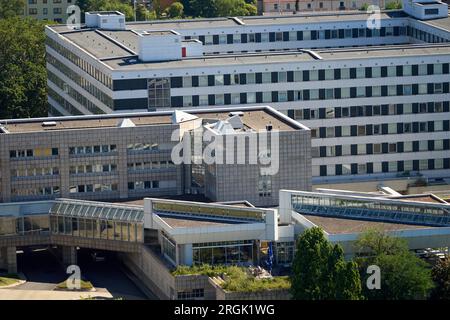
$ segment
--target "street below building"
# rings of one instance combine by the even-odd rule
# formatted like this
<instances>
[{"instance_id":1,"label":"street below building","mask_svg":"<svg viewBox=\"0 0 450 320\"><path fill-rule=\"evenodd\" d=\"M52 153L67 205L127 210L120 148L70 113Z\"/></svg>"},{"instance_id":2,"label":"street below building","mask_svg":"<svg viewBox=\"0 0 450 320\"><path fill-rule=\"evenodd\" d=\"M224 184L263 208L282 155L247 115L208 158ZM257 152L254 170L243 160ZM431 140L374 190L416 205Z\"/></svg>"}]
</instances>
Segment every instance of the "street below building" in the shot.
<instances>
[{"instance_id":1,"label":"street below building","mask_svg":"<svg viewBox=\"0 0 450 320\"><path fill-rule=\"evenodd\" d=\"M27 248L17 254L19 272L25 275L27 282L12 288L0 290L0 300L13 298L17 299L78 299L81 297L96 297L106 299L116 299L135 300L148 299L146 295L134 284L126 274L125 271L113 252L97 252L102 259L93 259L94 250L82 249L78 250L78 265L81 271L81 276L83 280L90 281L96 290L95 292L82 292L54 291L55 287L69 276L65 271L62 265L55 256L46 248L34 249L32 250Z\"/></svg>"}]
</instances>

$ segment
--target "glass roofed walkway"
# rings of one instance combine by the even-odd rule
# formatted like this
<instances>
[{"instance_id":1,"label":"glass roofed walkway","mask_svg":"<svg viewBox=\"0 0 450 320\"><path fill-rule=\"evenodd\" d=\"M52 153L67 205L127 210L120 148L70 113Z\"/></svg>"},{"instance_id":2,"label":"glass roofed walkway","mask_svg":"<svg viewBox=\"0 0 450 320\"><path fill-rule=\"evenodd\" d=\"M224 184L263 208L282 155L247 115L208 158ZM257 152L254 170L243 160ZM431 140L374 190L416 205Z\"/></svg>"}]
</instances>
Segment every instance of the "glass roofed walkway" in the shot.
<instances>
[{"instance_id":1,"label":"glass roofed walkway","mask_svg":"<svg viewBox=\"0 0 450 320\"><path fill-rule=\"evenodd\" d=\"M80 247L127 252L138 252L144 240L144 212L142 207L129 205L122 205L107 203L68 199L55 199L57 200L0 205L0 245L18 245L49 244Z\"/></svg>"},{"instance_id":2,"label":"glass roofed walkway","mask_svg":"<svg viewBox=\"0 0 450 320\"><path fill-rule=\"evenodd\" d=\"M344 196L310 192L297 192L291 195L291 201L292 209L299 213L304 214L333 217L355 219L374 221L379 221L434 226L450 226L450 206L447 204L427 203L421 202L408 202L392 199L385 199L354 196Z\"/></svg>"},{"instance_id":3,"label":"glass roofed walkway","mask_svg":"<svg viewBox=\"0 0 450 320\"><path fill-rule=\"evenodd\" d=\"M143 208L138 207L122 206L105 203L93 202L77 200L60 199L56 200L50 211L50 216L51 234L67 235L92 239L114 240L132 242L143 242L143 233L144 213Z\"/></svg>"}]
</instances>

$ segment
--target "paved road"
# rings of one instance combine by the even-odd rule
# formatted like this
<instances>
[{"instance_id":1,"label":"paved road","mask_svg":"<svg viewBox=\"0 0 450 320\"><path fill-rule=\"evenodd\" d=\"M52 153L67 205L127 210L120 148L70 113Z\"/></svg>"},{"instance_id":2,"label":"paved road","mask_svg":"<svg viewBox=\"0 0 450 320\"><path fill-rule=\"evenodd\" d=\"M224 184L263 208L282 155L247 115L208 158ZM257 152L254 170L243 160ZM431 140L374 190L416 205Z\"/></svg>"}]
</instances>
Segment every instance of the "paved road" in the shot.
<instances>
[{"instance_id":1,"label":"paved road","mask_svg":"<svg viewBox=\"0 0 450 320\"><path fill-rule=\"evenodd\" d=\"M26 290L53 290L57 284L65 280L67 276L63 269L54 256L48 250L42 250L38 251L26 251L23 253L17 255L19 271L23 272L27 278L27 282L15 288L15 289Z\"/></svg>"},{"instance_id":2,"label":"paved road","mask_svg":"<svg viewBox=\"0 0 450 320\"><path fill-rule=\"evenodd\" d=\"M114 254L106 255L106 260L103 262L94 262L90 255L91 251L83 249L78 252L78 265L80 266L82 277L87 279L97 288L103 288L110 292L115 298L134 299L148 299L145 295L123 272L121 268L121 264L116 260Z\"/></svg>"},{"instance_id":3,"label":"paved road","mask_svg":"<svg viewBox=\"0 0 450 320\"><path fill-rule=\"evenodd\" d=\"M90 281L97 290L90 296L101 295L105 297L110 297L128 299L147 299L146 295L126 276L122 270L121 265L115 258L114 254L106 255L106 262L94 262L91 257L91 250L82 249L78 251L78 264L81 270L82 278ZM48 250L40 250L38 251L26 251L22 254L18 254L18 265L19 271L23 272L27 278L27 282L23 284L7 290L14 290L21 291L14 294L14 296L20 295L27 296L31 299L48 296L48 299L53 299L59 294L50 292L59 283L65 280L68 276L64 269L54 256ZM5 298L7 295L4 290L0 295L0 300ZM61 294L62 300L65 295L69 299L76 296L76 292L75 295L69 295Z\"/></svg>"}]
</instances>

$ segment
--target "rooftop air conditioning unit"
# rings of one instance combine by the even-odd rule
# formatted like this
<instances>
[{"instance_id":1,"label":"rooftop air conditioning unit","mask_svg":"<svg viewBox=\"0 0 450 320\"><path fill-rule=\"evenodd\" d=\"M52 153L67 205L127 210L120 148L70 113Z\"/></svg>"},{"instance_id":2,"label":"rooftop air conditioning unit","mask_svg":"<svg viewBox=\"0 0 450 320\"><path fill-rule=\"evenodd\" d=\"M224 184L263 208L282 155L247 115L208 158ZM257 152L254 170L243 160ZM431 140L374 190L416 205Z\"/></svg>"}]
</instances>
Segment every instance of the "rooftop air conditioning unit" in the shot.
<instances>
[{"instance_id":1,"label":"rooftop air conditioning unit","mask_svg":"<svg viewBox=\"0 0 450 320\"><path fill-rule=\"evenodd\" d=\"M42 123L42 127L53 127L57 125L58 124L54 121L46 121Z\"/></svg>"}]
</instances>

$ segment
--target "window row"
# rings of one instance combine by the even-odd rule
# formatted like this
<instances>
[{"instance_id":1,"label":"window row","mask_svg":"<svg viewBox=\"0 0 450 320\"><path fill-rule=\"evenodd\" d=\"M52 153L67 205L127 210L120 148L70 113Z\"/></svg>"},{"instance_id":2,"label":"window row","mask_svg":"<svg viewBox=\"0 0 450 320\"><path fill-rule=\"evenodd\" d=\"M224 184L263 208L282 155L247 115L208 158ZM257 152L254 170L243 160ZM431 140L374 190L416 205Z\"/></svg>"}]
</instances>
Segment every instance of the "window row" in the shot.
<instances>
[{"instance_id":1,"label":"window row","mask_svg":"<svg viewBox=\"0 0 450 320\"><path fill-rule=\"evenodd\" d=\"M155 180L153 181L140 181L128 182L128 190L133 190L137 191L149 189L156 189L158 188L163 189L170 188L174 188L178 185L176 180Z\"/></svg>"},{"instance_id":2,"label":"window row","mask_svg":"<svg viewBox=\"0 0 450 320\"><path fill-rule=\"evenodd\" d=\"M117 170L117 165L115 164L95 164L93 165L86 165L70 166L69 171L70 175L81 174L97 173L116 172Z\"/></svg>"},{"instance_id":3,"label":"window row","mask_svg":"<svg viewBox=\"0 0 450 320\"><path fill-rule=\"evenodd\" d=\"M65 65L61 63L56 59L49 54L47 56L47 61L52 64L61 72L70 79L100 101L107 106L111 108L113 107L113 101L112 97L105 93L101 90L95 85L90 82L84 77L74 72L69 68ZM55 74L48 70L48 79L50 80L63 90L67 91L66 87L68 84ZM100 111L95 113L101 113ZM96 110L101 110L97 108Z\"/></svg>"},{"instance_id":4,"label":"window row","mask_svg":"<svg viewBox=\"0 0 450 320\"><path fill-rule=\"evenodd\" d=\"M55 75L49 71L48 74L48 79L59 88L61 93L65 93L66 94L88 110L94 114L102 114L105 112L83 94L78 91ZM104 104L111 108L112 108L113 100L110 97Z\"/></svg>"},{"instance_id":5,"label":"window row","mask_svg":"<svg viewBox=\"0 0 450 320\"><path fill-rule=\"evenodd\" d=\"M37 148L33 149L29 149L11 150L9 151L11 160L12 159L17 158L21 158L42 157L48 157L57 156L58 154L58 148Z\"/></svg>"},{"instance_id":6,"label":"window row","mask_svg":"<svg viewBox=\"0 0 450 320\"><path fill-rule=\"evenodd\" d=\"M75 236L97 239L102 239L135 242L143 242L143 228L142 224L106 220L88 219L73 217L51 215L50 220L52 234L57 234Z\"/></svg>"},{"instance_id":7,"label":"window row","mask_svg":"<svg viewBox=\"0 0 450 320\"><path fill-rule=\"evenodd\" d=\"M343 164L329 165L313 166L313 176L333 176L346 175L361 174L384 173L390 173L403 172L407 173L411 171L433 170L444 169L450 169L450 158L445 158L443 159L426 159L416 160L392 161L369 163L361 163Z\"/></svg>"},{"instance_id":8,"label":"window row","mask_svg":"<svg viewBox=\"0 0 450 320\"><path fill-rule=\"evenodd\" d=\"M11 189L11 195L14 197L44 196L59 195L60 193L60 187L58 186L36 187L29 187L29 188L21 186L21 187Z\"/></svg>"},{"instance_id":9,"label":"window row","mask_svg":"<svg viewBox=\"0 0 450 320\"><path fill-rule=\"evenodd\" d=\"M438 63L436 64L404 65L390 66L368 67L310 70L253 73L223 74L176 77L171 77L171 88L192 87L199 87L247 84L274 83L291 82L298 82L332 80L357 79L391 77L416 76L447 74L449 73L449 63Z\"/></svg>"},{"instance_id":10,"label":"window row","mask_svg":"<svg viewBox=\"0 0 450 320\"><path fill-rule=\"evenodd\" d=\"M159 145L156 143L133 143L127 145L127 149L129 152L132 151L155 151L159 150Z\"/></svg>"},{"instance_id":11,"label":"window row","mask_svg":"<svg viewBox=\"0 0 450 320\"><path fill-rule=\"evenodd\" d=\"M432 43L440 43L447 42L450 40L437 36L437 35L426 32L413 27L408 26L407 29L407 35L411 37L425 42Z\"/></svg>"},{"instance_id":12,"label":"window row","mask_svg":"<svg viewBox=\"0 0 450 320\"><path fill-rule=\"evenodd\" d=\"M429 121L406 123L393 123L373 124L361 125L341 126L329 127L311 128L311 138L330 138L337 137L360 136L380 135L389 134L415 133L434 132L449 131L449 120L438 120L434 121Z\"/></svg>"},{"instance_id":13,"label":"window row","mask_svg":"<svg viewBox=\"0 0 450 320\"><path fill-rule=\"evenodd\" d=\"M382 27L379 29L359 28L345 29L318 30L291 31L281 32L272 32L252 33L209 35L191 36L186 36L185 39L197 39L205 45L217 45L230 44L253 43L278 42L297 41L320 40L333 39L356 38L387 37L390 36L404 36L408 33L406 27L398 26L393 27Z\"/></svg>"},{"instance_id":14,"label":"window row","mask_svg":"<svg viewBox=\"0 0 450 320\"><path fill-rule=\"evenodd\" d=\"M340 107L335 107L312 109L308 108L288 111L288 115L292 118L298 120L330 119L334 118L363 117L385 115L398 115L405 114L428 113L432 113L449 112L449 101L442 102L414 103L397 104L375 105Z\"/></svg>"},{"instance_id":15,"label":"window row","mask_svg":"<svg viewBox=\"0 0 450 320\"><path fill-rule=\"evenodd\" d=\"M59 168L57 167L45 167L41 168L25 168L11 169L11 177L25 177L44 176L48 176L59 175Z\"/></svg>"},{"instance_id":16,"label":"window row","mask_svg":"<svg viewBox=\"0 0 450 320\"><path fill-rule=\"evenodd\" d=\"M72 193L85 193L102 192L106 192L117 191L118 189L118 185L117 183L107 184L102 184L98 183L98 184L75 185L71 185L69 188L69 192Z\"/></svg>"},{"instance_id":17,"label":"window row","mask_svg":"<svg viewBox=\"0 0 450 320\"><path fill-rule=\"evenodd\" d=\"M313 158L324 157L346 156L351 155L361 155L372 154L393 153L412 152L431 151L435 151L450 150L450 139L441 139L437 140L431 140L411 141L387 143L375 143L361 144L341 145L329 146L311 147L311 153Z\"/></svg>"},{"instance_id":18,"label":"window row","mask_svg":"<svg viewBox=\"0 0 450 320\"><path fill-rule=\"evenodd\" d=\"M110 145L103 145L85 146L69 147L69 155L88 154L93 154L108 153L117 151L117 147L114 143Z\"/></svg>"},{"instance_id":19,"label":"window row","mask_svg":"<svg viewBox=\"0 0 450 320\"><path fill-rule=\"evenodd\" d=\"M84 71L98 81L102 83L106 86L111 89L113 88L113 82L111 77L93 66L79 56L73 51L66 48L62 45L49 37L46 37L45 44L54 50L72 63Z\"/></svg>"},{"instance_id":20,"label":"window row","mask_svg":"<svg viewBox=\"0 0 450 320\"><path fill-rule=\"evenodd\" d=\"M170 161L151 161L139 162L129 163L128 162L127 167L129 171L139 171L143 170L162 169L171 168L175 167L174 163L173 162L169 160Z\"/></svg>"},{"instance_id":21,"label":"window row","mask_svg":"<svg viewBox=\"0 0 450 320\"><path fill-rule=\"evenodd\" d=\"M394 96L415 95L436 94L449 93L449 83L420 83L422 84L404 85L376 86L317 89L311 89L282 91L248 92L225 94L217 94L190 96L182 96L172 97L172 107L210 106L215 105L243 104L258 103L284 102L293 101L328 100L357 98L380 97Z\"/></svg>"}]
</instances>

